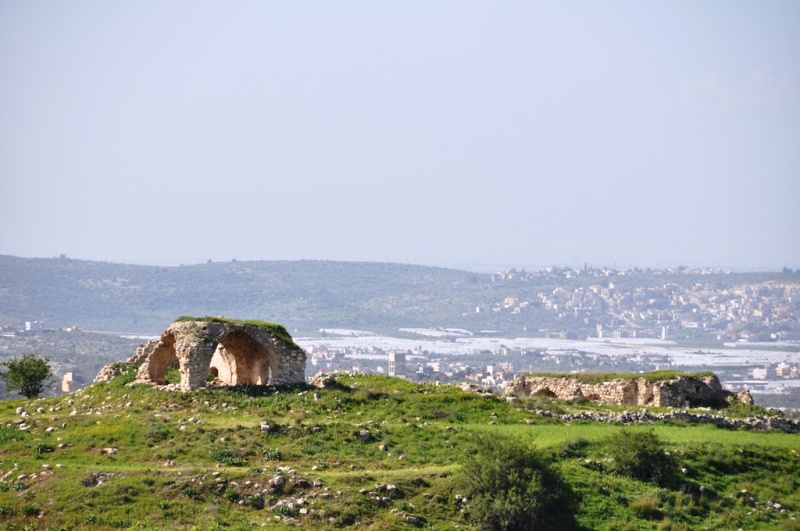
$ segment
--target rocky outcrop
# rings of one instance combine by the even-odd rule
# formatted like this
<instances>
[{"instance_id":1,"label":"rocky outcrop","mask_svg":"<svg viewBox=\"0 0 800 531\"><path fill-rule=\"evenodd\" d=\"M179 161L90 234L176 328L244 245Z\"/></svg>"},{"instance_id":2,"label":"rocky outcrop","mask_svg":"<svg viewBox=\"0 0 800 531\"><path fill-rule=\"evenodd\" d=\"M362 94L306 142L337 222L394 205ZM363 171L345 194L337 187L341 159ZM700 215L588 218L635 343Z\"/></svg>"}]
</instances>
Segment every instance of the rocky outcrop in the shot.
<instances>
[{"instance_id":1,"label":"rocky outcrop","mask_svg":"<svg viewBox=\"0 0 800 531\"><path fill-rule=\"evenodd\" d=\"M180 373L180 389L193 389L205 386L208 380L221 385L272 385L301 383L305 381L306 352L293 343L283 327L266 323L237 321L221 318L195 320L181 319L168 327L159 338L141 346L127 363L138 366L137 381L164 384L167 368L176 367ZM95 381L105 381L118 373L112 366L102 368Z\"/></svg>"},{"instance_id":2,"label":"rocky outcrop","mask_svg":"<svg viewBox=\"0 0 800 531\"><path fill-rule=\"evenodd\" d=\"M520 396L549 396L565 400L578 399L623 405L665 407L682 407L704 405L715 405L728 402L735 396L746 403L753 403L748 392L737 395L723 389L717 377L713 376L678 376L668 380L650 379L645 376L633 379L618 378L597 382L591 382L581 377L528 376L515 379L506 385L505 393Z\"/></svg>"}]
</instances>

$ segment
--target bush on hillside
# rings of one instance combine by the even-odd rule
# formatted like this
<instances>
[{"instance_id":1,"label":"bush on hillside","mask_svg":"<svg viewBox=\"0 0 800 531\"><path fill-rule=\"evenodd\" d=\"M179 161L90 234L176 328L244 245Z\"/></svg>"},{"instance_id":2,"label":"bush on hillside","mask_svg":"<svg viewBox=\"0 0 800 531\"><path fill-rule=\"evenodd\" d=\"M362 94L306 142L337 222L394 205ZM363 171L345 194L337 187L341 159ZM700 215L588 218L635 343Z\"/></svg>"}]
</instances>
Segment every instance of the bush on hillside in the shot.
<instances>
[{"instance_id":1,"label":"bush on hillside","mask_svg":"<svg viewBox=\"0 0 800 531\"><path fill-rule=\"evenodd\" d=\"M664 442L652 431L638 431L627 429L622 429L606 441L609 456L613 459L612 470L618 474L668 487L674 480L677 464L673 456L666 452Z\"/></svg>"},{"instance_id":2,"label":"bush on hillside","mask_svg":"<svg viewBox=\"0 0 800 531\"><path fill-rule=\"evenodd\" d=\"M484 436L476 440L477 452L464 463L458 485L466 499L469 518L481 529L496 531L507 530L525 530L561 528L569 517L572 505L569 491L562 479L544 454L510 437L494 434Z\"/></svg>"}]
</instances>

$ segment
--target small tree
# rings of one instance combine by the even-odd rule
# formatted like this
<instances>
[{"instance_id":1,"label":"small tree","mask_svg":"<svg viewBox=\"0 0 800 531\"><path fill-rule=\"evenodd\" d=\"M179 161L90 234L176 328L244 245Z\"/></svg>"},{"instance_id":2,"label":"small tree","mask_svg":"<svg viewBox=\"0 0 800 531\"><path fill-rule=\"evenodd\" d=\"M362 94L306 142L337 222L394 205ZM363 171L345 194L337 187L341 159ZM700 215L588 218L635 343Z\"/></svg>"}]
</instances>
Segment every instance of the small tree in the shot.
<instances>
[{"instance_id":1,"label":"small tree","mask_svg":"<svg viewBox=\"0 0 800 531\"><path fill-rule=\"evenodd\" d=\"M469 517L479 529L495 531L552 529L568 527L573 503L568 489L558 473L550 464L550 458L535 449L507 436L493 434L477 439L477 453L464 462L458 485L466 496Z\"/></svg>"},{"instance_id":2,"label":"small tree","mask_svg":"<svg viewBox=\"0 0 800 531\"><path fill-rule=\"evenodd\" d=\"M47 357L43 359L33 354L26 354L20 359L17 358L0 363L0 367L4 367L8 370L4 372L0 372L0 378L4 381L8 391L17 391L26 398L33 398L39 395L43 391L48 379L54 377Z\"/></svg>"}]
</instances>

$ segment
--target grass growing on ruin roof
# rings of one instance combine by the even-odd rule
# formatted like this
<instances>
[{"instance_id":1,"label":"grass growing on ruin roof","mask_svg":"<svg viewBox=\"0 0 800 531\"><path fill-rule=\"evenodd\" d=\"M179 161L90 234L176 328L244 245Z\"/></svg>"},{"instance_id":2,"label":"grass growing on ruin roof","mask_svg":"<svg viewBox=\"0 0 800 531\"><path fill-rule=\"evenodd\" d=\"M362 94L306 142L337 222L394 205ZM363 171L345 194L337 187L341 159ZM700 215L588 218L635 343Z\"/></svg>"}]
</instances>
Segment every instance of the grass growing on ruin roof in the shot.
<instances>
[{"instance_id":1,"label":"grass growing on ruin roof","mask_svg":"<svg viewBox=\"0 0 800 531\"><path fill-rule=\"evenodd\" d=\"M291 336L284 326L279 324L258 320L242 320L232 319L220 316L206 316L202 317L180 316L174 322L183 322L198 321L196 322L222 323L247 326L252 326L265 329L286 343L293 345L295 344Z\"/></svg>"}]
</instances>

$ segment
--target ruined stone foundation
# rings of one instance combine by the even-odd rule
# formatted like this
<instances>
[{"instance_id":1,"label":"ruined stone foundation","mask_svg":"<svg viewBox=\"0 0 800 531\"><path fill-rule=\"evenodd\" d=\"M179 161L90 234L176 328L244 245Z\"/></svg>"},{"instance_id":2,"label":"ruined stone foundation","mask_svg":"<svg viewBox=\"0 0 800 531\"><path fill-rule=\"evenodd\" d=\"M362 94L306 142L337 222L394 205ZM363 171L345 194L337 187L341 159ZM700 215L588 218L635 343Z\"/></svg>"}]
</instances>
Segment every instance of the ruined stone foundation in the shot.
<instances>
[{"instance_id":1,"label":"ruined stone foundation","mask_svg":"<svg viewBox=\"0 0 800 531\"><path fill-rule=\"evenodd\" d=\"M728 402L735 396L746 403L752 403L752 399L747 391L737 395L723 389L716 376L678 376L669 380L651 380L644 377L633 379L620 378L596 383L583 382L577 377L527 376L513 380L506 385L505 393L523 397L532 396L549 396L565 400L582 398L589 400L622 405L664 407L679 407L713 405Z\"/></svg>"}]
</instances>

